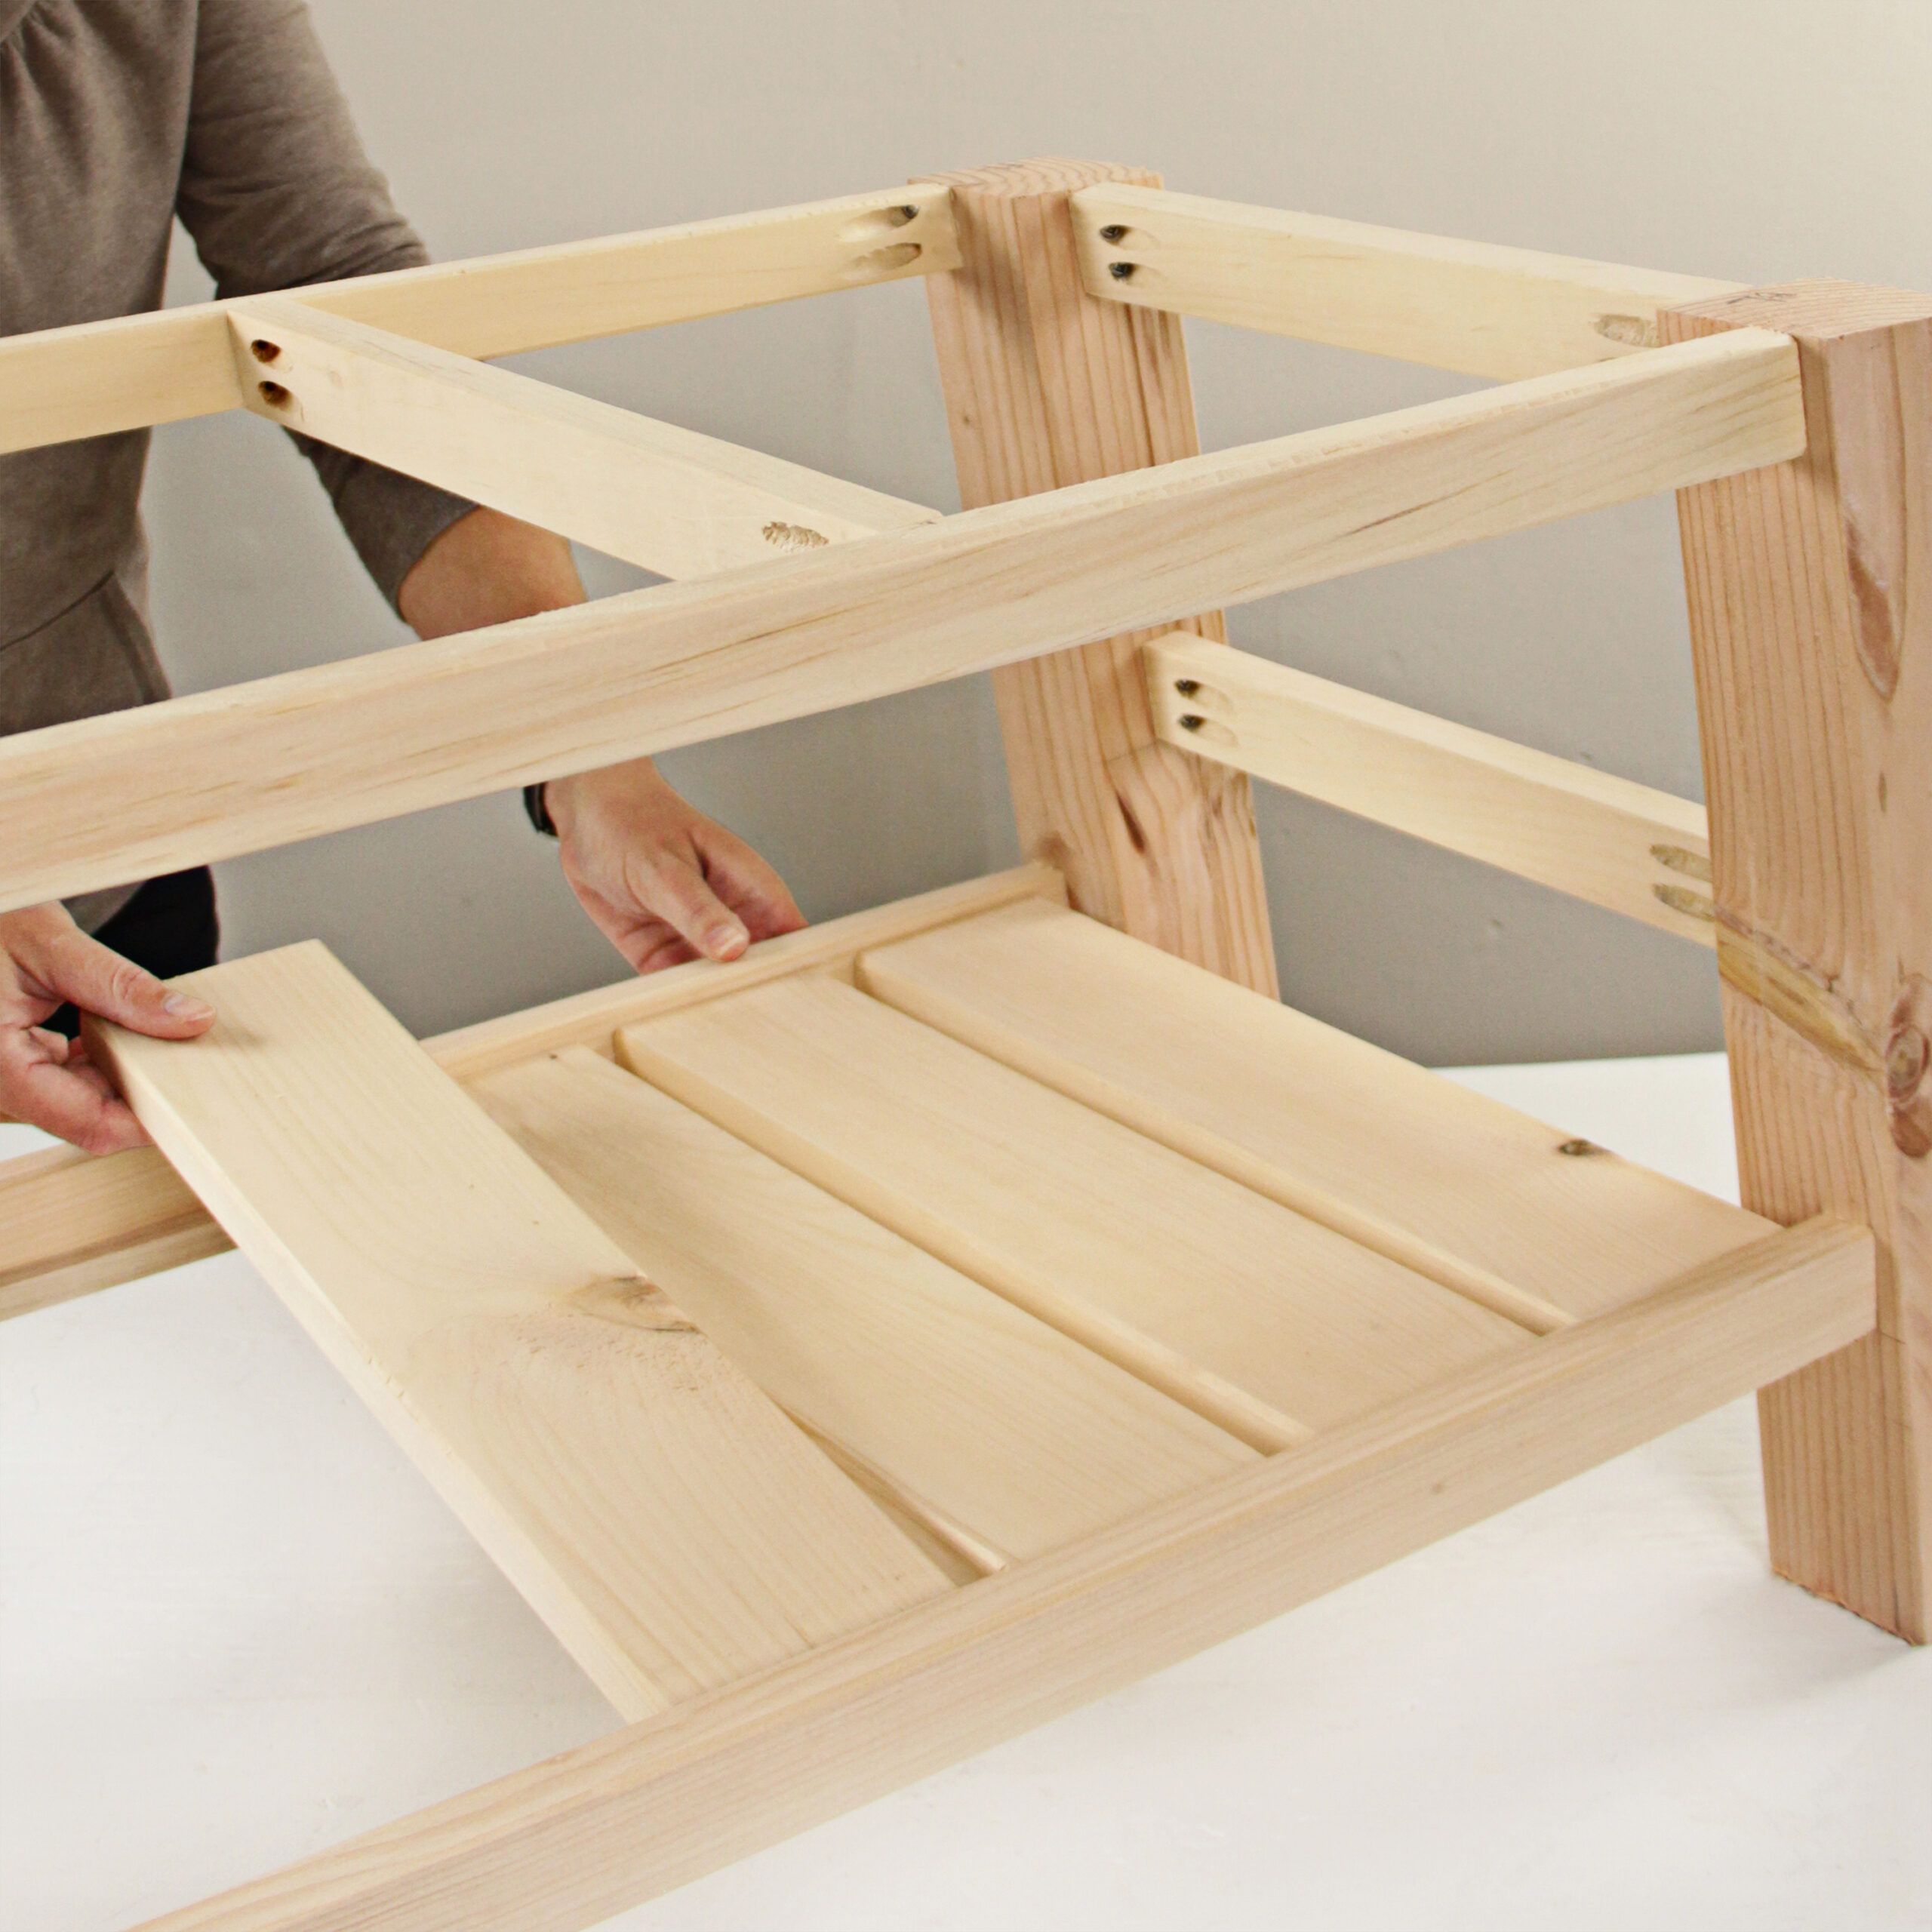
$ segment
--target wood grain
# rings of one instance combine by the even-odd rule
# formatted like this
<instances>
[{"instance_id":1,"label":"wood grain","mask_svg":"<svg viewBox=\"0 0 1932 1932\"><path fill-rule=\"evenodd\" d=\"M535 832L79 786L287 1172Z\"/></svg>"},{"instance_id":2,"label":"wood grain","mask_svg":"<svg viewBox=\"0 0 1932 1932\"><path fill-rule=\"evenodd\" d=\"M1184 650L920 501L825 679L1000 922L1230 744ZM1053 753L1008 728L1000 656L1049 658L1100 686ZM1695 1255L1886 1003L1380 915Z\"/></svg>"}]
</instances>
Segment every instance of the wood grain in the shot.
<instances>
[{"instance_id":1,"label":"wood grain","mask_svg":"<svg viewBox=\"0 0 1932 1932\"><path fill-rule=\"evenodd\" d=\"M1494 1307L1526 1294L1570 1316L1587 1316L1652 1291L1683 1270L1763 1237L1767 1222L1633 1164L1284 1006L1235 987L1060 909L1017 907L863 955L860 983L906 1012L1343 1234Z\"/></svg>"},{"instance_id":2,"label":"wood grain","mask_svg":"<svg viewBox=\"0 0 1932 1932\"><path fill-rule=\"evenodd\" d=\"M1739 285L1161 191L1152 185L1105 182L1080 189L1073 200L1083 283L1089 295L1506 381L1628 355L1657 344L1658 311L1728 294Z\"/></svg>"},{"instance_id":3,"label":"wood grain","mask_svg":"<svg viewBox=\"0 0 1932 1932\"><path fill-rule=\"evenodd\" d=\"M463 355L486 358L949 269L958 263L945 191L914 186L410 269L290 291L293 300ZM211 302L0 339L0 452L183 420L242 407L225 302Z\"/></svg>"},{"instance_id":4,"label":"wood grain","mask_svg":"<svg viewBox=\"0 0 1932 1932\"><path fill-rule=\"evenodd\" d=\"M232 1244L157 1150L146 1148L102 1158L56 1147L0 1163L0 1319L227 1249ZM757 943L735 962L693 961L462 1028L423 1042L426 1052L463 1083L549 1051L580 1045L608 1056L618 1026L807 968L847 971L860 949L1031 897L1064 903L1064 883L1051 868L1035 863L919 894Z\"/></svg>"},{"instance_id":5,"label":"wood grain","mask_svg":"<svg viewBox=\"0 0 1932 1932\"><path fill-rule=\"evenodd\" d=\"M693 577L857 536L937 521L938 512L795 464L452 354L281 297L244 302L229 312L246 404L253 413L674 579Z\"/></svg>"},{"instance_id":6,"label":"wood grain","mask_svg":"<svg viewBox=\"0 0 1932 1932\"><path fill-rule=\"evenodd\" d=\"M1035 161L934 177L950 192L961 267L927 284L962 503L969 509L1197 455L1200 447L1179 322L1161 314L1100 305L1081 289L1070 195L1084 185L1113 180L1158 183L1145 171L1072 161ZM1135 936L1263 992L1278 989L1250 789L1245 777L1164 745L1155 731L1137 663L1138 635L1128 632L995 670L993 681L1021 848L1064 872L1075 906ZM1202 635L1226 641L1220 614L1205 611L1191 620Z\"/></svg>"},{"instance_id":7,"label":"wood grain","mask_svg":"<svg viewBox=\"0 0 1932 1932\"><path fill-rule=\"evenodd\" d=\"M485 1109L745 1374L811 1432L875 1474L897 1503L962 1553L992 1567L1034 1556L1234 1471L1253 1459L1241 1444L610 1061L578 1048L488 1076L472 1090Z\"/></svg>"},{"instance_id":8,"label":"wood grain","mask_svg":"<svg viewBox=\"0 0 1932 1932\"><path fill-rule=\"evenodd\" d=\"M1702 805L1245 653L1213 645L1175 630L1149 641L1144 656L1157 728L1166 740L1312 798L1707 946L1715 943L1706 814Z\"/></svg>"},{"instance_id":9,"label":"wood grain","mask_svg":"<svg viewBox=\"0 0 1932 1932\"><path fill-rule=\"evenodd\" d=\"M1497 1352L1528 1344L1530 1332L847 986L823 978L795 978L623 1031L621 1056L646 1078L885 1225L1265 1451L1281 1449Z\"/></svg>"},{"instance_id":10,"label":"wood grain","mask_svg":"<svg viewBox=\"0 0 1932 1932\"><path fill-rule=\"evenodd\" d=\"M1915 1641L1932 1635L1932 297L1816 281L1749 291L1663 318L1667 336L1693 339L1740 327L1779 327L1795 336L1802 364L1809 441L1803 457L1776 468L1686 491L1679 500L1712 830L1719 943L1744 1199L1780 1222L1826 1211L1876 1229L1881 1263L1878 1334L1765 1392L1760 1403L1774 1559L1781 1572Z\"/></svg>"},{"instance_id":11,"label":"wood grain","mask_svg":"<svg viewBox=\"0 0 1932 1932\"><path fill-rule=\"evenodd\" d=\"M322 947L309 943L183 977L220 1011L216 1029L193 1042L162 1042L90 1022L90 1038L156 1141L334 1362L614 1703L634 1717L738 1678L949 1588L945 1578L715 1349L613 1241L507 1138Z\"/></svg>"},{"instance_id":12,"label":"wood grain","mask_svg":"<svg viewBox=\"0 0 1932 1932\"><path fill-rule=\"evenodd\" d=\"M35 805L0 818L0 909L112 884L868 699L1180 617L1217 601L1257 596L1788 457L1803 445L1793 348L1781 335L1746 331L1092 483L675 585L29 734L0 742L0 791ZM1145 714L1137 657L1129 668Z\"/></svg>"},{"instance_id":13,"label":"wood grain","mask_svg":"<svg viewBox=\"0 0 1932 1932\"><path fill-rule=\"evenodd\" d=\"M573 1932L941 1768L1260 1623L1647 1440L1856 1337L1872 1320L1872 1248L1864 1230L1823 1225L1776 1234L1633 1305L1491 1361L1366 1420L1076 1546L974 1585L762 1677L500 1780L226 1894L152 1921L147 1932Z\"/></svg>"}]
</instances>

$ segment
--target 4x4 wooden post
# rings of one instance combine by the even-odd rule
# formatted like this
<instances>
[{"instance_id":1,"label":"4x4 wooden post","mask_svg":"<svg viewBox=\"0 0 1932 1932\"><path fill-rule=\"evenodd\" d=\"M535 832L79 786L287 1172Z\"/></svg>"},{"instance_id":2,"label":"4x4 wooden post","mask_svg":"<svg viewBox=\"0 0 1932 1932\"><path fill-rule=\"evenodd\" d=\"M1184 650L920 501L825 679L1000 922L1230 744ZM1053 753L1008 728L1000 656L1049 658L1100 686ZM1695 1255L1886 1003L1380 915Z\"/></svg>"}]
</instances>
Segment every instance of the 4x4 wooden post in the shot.
<instances>
[{"instance_id":1,"label":"4x4 wooden post","mask_svg":"<svg viewBox=\"0 0 1932 1932\"><path fill-rule=\"evenodd\" d=\"M1749 325L1785 330L1799 346L1809 447L1797 460L1682 491L1679 501L1710 812L1720 957L1745 1204L1787 1223L1823 1211L1869 1223L1879 1238L1878 1326L1872 1334L1762 1392L1761 1414L1773 1559L1782 1573L1906 1637L1925 1641L1932 1599L1932 297L1815 281L1739 292L1661 316L1665 342Z\"/></svg>"},{"instance_id":2,"label":"4x4 wooden post","mask_svg":"<svg viewBox=\"0 0 1932 1932\"><path fill-rule=\"evenodd\" d=\"M1198 454L1198 443L1179 317L1097 300L1084 291L1069 196L1103 180L1158 186L1157 175L1109 165L1051 159L930 177L952 189L961 267L928 278L934 332L964 507L972 508ZM1272 994L1278 989L1247 777L1162 743L1150 709L1138 647L1151 632L1120 635L993 673L1019 833L1027 854L1062 869L1075 908L1241 983ZM1225 642L1219 613L1196 618L1192 628Z\"/></svg>"}]
</instances>

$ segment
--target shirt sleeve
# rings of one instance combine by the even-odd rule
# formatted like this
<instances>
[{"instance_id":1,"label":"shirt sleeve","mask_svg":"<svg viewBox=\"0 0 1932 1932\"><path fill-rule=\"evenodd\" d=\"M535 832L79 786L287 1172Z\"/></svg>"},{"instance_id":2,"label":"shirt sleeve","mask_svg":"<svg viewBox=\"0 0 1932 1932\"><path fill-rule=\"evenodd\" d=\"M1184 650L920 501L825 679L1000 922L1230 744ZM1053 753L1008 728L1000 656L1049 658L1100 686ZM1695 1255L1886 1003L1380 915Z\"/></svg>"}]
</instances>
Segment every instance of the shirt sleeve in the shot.
<instances>
[{"instance_id":1,"label":"shirt sleeve","mask_svg":"<svg viewBox=\"0 0 1932 1932\"><path fill-rule=\"evenodd\" d=\"M187 140L176 208L223 298L419 266L429 258L421 241L393 205L386 180L370 163L302 0L201 0ZM299 435L294 439L316 469L345 531L371 574L393 606L404 577L432 540L475 505L423 482Z\"/></svg>"}]
</instances>

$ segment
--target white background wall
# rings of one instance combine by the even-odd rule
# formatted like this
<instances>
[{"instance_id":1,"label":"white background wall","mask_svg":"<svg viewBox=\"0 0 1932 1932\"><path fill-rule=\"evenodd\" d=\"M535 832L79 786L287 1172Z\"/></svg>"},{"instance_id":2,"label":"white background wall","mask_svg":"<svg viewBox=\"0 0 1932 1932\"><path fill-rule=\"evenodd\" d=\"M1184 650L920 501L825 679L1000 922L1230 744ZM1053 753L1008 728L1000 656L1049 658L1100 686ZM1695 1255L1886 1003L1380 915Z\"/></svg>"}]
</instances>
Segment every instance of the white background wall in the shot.
<instances>
[{"instance_id":1,"label":"white background wall","mask_svg":"<svg viewBox=\"0 0 1932 1932\"><path fill-rule=\"evenodd\" d=\"M1044 152L1154 165L1186 190L1748 281L1817 274L1932 286L1932 233L1919 189L1932 157L1932 11L1915 0L1835 0L1831 7L1629 0L1621 7L1369 0L1346 6L903 0L722 0L680 8L623 0L315 0L317 19L377 158L438 254L453 257L881 186L918 172ZM1401 1051L1435 1063L1663 1051L1714 1044L1716 1007L1707 955L1316 808L1266 793L1261 820L1287 998ZM1671 509L1656 501L1278 598L1233 614L1244 647L1684 794L1700 789L1691 691ZM322 936L417 1030L429 1030L615 977L619 962L583 921L511 801L492 798L253 858L222 869L230 952ZM1009 863L1014 855L989 700L977 681L691 750L665 761L688 792L766 851L820 918ZM599 395L949 509L957 503L919 286L880 288L521 359L521 367ZM405 635L359 573L303 463L261 424L225 417L162 432L149 491L162 645L184 690L369 649ZM1204 438L1211 448L1404 405L1456 386L1431 372L1189 324ZM588 559L594 591L642 580ZM184 251L174 299L206 292Z\"/></svg>"}]
</instances>

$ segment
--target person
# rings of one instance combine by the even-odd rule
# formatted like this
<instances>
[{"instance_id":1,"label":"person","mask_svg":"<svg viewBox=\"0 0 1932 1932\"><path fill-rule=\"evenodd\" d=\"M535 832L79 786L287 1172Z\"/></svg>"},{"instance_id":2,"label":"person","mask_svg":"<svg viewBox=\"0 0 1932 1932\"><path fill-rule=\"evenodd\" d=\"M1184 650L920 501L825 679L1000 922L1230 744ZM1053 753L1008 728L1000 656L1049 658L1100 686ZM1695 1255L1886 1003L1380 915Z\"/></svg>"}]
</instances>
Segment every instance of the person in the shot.
<instances>
[{"instance_id":1,"label":"person","mask_svg":"<svg viewBox=\"0 0 1932 1932\"><path fill-rule=\"evenodd\" d=\"M427 255L366 156L301 0L0 0L0 335L158 307L173 220L178 216L224 297L419 266ZM157 700L168 691L145 618L146 551L137 504L148 443L143 430L0 456L0 734L20 731ZM0 915L0 1111L100 1153L139 1143L144 1134L73 1033L83 1012L158 1037L192 1038L214 1023L209 1006L162 980L214 961L219 935L212 879L205 869ZM689 805L645 759L537 787L528 803L540 829L557 834L563 871L586 913L639 973L700 955L720 960L804 921L777 873L745 843ZM581 601L586 594L562 539L339 451L303 445L361 560L405 620L425 639Z\"/></svg>"}]
</instances>

